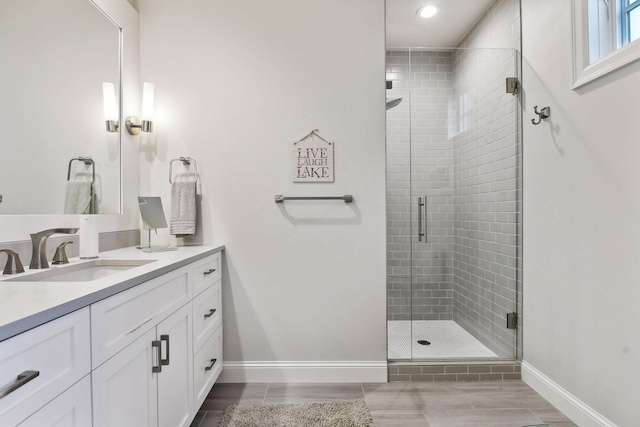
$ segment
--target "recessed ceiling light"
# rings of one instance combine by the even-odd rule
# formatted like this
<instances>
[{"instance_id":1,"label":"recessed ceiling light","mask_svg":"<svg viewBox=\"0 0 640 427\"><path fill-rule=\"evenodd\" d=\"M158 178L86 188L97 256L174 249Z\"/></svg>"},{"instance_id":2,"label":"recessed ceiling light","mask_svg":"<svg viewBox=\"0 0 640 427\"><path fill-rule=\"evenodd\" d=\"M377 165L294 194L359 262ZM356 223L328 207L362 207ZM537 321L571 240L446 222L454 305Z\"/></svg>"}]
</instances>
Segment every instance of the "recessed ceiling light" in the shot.
<instances>
[{"instance_id":1,"label":"recessed ceiling light","mask_svg":"<svg viewBox=\"0 0 640 427\"><path fill-rule=\"evenodd\" d=\"M440 6L435 4L431 4L423 7L418 10L417 15L422 18L428 18L432 17L437 14L440 8Z\"/></svg>"}]
</instances>

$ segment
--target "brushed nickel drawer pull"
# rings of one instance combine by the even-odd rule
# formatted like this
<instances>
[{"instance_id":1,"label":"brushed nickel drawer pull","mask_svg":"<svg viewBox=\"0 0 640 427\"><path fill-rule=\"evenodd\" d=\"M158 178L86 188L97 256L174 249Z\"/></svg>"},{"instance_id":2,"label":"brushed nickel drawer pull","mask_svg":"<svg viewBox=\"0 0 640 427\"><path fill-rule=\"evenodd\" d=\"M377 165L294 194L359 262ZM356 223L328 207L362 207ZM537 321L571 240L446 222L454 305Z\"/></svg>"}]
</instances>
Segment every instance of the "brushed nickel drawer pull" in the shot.
<instances>
[{"instance_id":1,"label":"brushed nickel drawer pull","mask_svg":"<svg viewBox=\"0 0 640 427\"><path fill-rule=\"evenodd\" d=\"M210 366L206 367L205 366L205 371L207 371L211 370L217 361L217 359L211 359L211 363Z\"/></svg>"},{"instance_id":2,"label":"brushed nickel drawer pull","mask_svg":"<svg viewBox=\"0 0 640 427\"><path fill-rule=\"evenodd\" d=\"M161 335L160 337L160 341L166 341L166 359L160 359L160 365L169 365L170 361L170 358L169 335Z\"/></svg>"},{"instance_id":3,"label":"brushed nickel drawer pull","mask_svg":"<svg viewBox=\"0 0 640 427\"><path fill-rule=\"evenodd\" d=\"M208 318L212 316L217 310L215 309L210 309L209 313L204 315L204 318Z\"/></svg>"},{"instance_id":4,"label":"brushed nickel drawer pull","mask_svg":"<svg viewBox=\"0 0 640 427\"><path fill-rule=\"evenodd\" d=\"M38 371L33 371L29 370L23 372L17 376L16 380L11 384L0 390L0 399L8 395L21 387L38 376L39 376L40 372Z\"/></svg>"},{"instance_id":5,"label":"brushed nickel drawer pull","mask_svg":"<svg viewBox=\"0 0 640 427\"><path fill-rule=\"evenodd\" d=\"M147 323L149 323L152 319L153 321L154 316L152 316L152 317L141 324L135 328L125 334L128 335L136 331L141 328L141 327Z\"/></svg>"},{"instance_id":6,"label":"brushed nickel drawer pull","mask_svg":"<svg viewBox=\"0 0 640 427\"><path fill-rule=\"evenodd\" d=\"M214 268L212 269L208 269L210 270L206 271L203 273L205 276L215 272L217 270Z\"/></svg>"},{"instance_id":7,"label":"brushed nickel drawer pull","mask_svg":"<svg viewBox=\"0 0 640 427\"><path fill-rule=\"evenodd\" d=\"M152 368L152 372L155 373L160 373L162 370L161 343L162 342L155 340L153 341L152 342L152 348L156 348L158 364L157 366L153 365Z\"/></svg>"}]
</instances>

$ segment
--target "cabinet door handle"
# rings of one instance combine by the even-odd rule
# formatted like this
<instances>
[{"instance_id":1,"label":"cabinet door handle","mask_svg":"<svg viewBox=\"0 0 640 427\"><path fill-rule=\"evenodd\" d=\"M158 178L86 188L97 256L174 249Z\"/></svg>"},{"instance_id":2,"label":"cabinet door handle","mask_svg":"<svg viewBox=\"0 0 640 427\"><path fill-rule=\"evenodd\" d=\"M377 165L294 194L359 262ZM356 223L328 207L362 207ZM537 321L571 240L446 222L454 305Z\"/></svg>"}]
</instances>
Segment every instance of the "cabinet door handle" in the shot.
<instances>
[{"instance_id":1,"label":"cabinet door handle","mask_svg":"<svg viewBox=\"0 0 640 427\"><path fill-rule=\"evenodd\" d=\"M4 388L0 389L0 399L8 395L21 387L38 376L39 376L40 372L38 371L33 371L29 370L23 372L17 376L16 380L11 384Z\"/></svg>"},{"instance_id":2,"label":"cabinet door handle","mask_svg":"<svg viewBox=\"0 0 640 427\"><path fill-rule=\"evenodd\" d=\"M207 371L211 370L217 361L217 359L211 359L211 363L210 366L206 367L205 366L205 371Z\"/></svg>"},{"instance_id":3,"label":"cabinet door handle","mask_svg":"<svg viewBox=\"0 0 640 427\"><path fill-rule=\"evenodd\" d=\"M204 315L204 318L208 318L212 316L217 310L215 309L210 309L209 313Z\"/></svg>"},{"instance_id":4,"label":"cabinet door handle","mask_svg":"<svg viewBox=\"0 0 640 427\"><path fill-rule=\"evenodd\" d=\"M203 273L205 276L213 273L217 270L214 268L215 269L210 269L207 271L206 271Z\"/></svg>"},{"instance_id":5,"label":"cabinet door handle","mask_svg":"<svg viewBox=\"0 0 640 427\"><path fill-rule=\"evenodd\" d=\"M152 341L152 348L155 348L157 356L158 364L157 366L153 365L152 368L152 372L155 373L160 373L162 370L161 363L162 365L161 352L161 342L156 340Z\"/></svg>"},{"instance_id":6,"label":"cabinet door handle","mask_svg":"<svg viewBox=\"0 0 640 427\"><path fill-rule=\"evenodd\" d=\"M160 340L166 342L166 359L160 359L160 365L169 365L170 361L170 348L169 335L161 335ZM160 350L160 354L161 356L161 352Z\"/></svg>"}]
</instances>

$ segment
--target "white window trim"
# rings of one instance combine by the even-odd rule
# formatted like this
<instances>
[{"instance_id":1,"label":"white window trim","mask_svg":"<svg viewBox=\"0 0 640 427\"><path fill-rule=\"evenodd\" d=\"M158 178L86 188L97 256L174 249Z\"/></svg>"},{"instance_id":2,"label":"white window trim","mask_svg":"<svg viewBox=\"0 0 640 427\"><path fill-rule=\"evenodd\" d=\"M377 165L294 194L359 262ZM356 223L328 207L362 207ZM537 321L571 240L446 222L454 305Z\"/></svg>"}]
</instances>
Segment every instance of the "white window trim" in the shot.
<instances>
[{"instance_id":1,"label":"white window trim","mask_svg":"<svg viewBox=\"0 0 640 427\"><path fill-rule=\"evenodd\" d=\"M612 72L630 63L640 59L640 39L621 47L593 64L589 65L588 27L587 0L572 0L573 52L574 83L571 89L576 89L588 83Z\"/></svg>"}]
</instances>

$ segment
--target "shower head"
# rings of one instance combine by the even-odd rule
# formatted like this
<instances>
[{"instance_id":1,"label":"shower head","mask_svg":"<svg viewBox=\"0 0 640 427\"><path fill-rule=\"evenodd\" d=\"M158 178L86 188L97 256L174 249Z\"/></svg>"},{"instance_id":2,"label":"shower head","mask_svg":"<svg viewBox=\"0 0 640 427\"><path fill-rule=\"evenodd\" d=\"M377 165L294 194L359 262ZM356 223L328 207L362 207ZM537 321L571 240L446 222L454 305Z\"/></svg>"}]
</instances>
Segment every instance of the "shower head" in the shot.
<instances>
[{"instance_id":1,"label":"shower head","mask_svg":"<svg viewBox=\"0 0 640 427\"><path fill-rule=\"evenodd\" d=\"M392 99L387 98L386 101L386 110L388 110L396 106L401 102L403 98L390 98Z\"/></svg>"}]
</instances>

